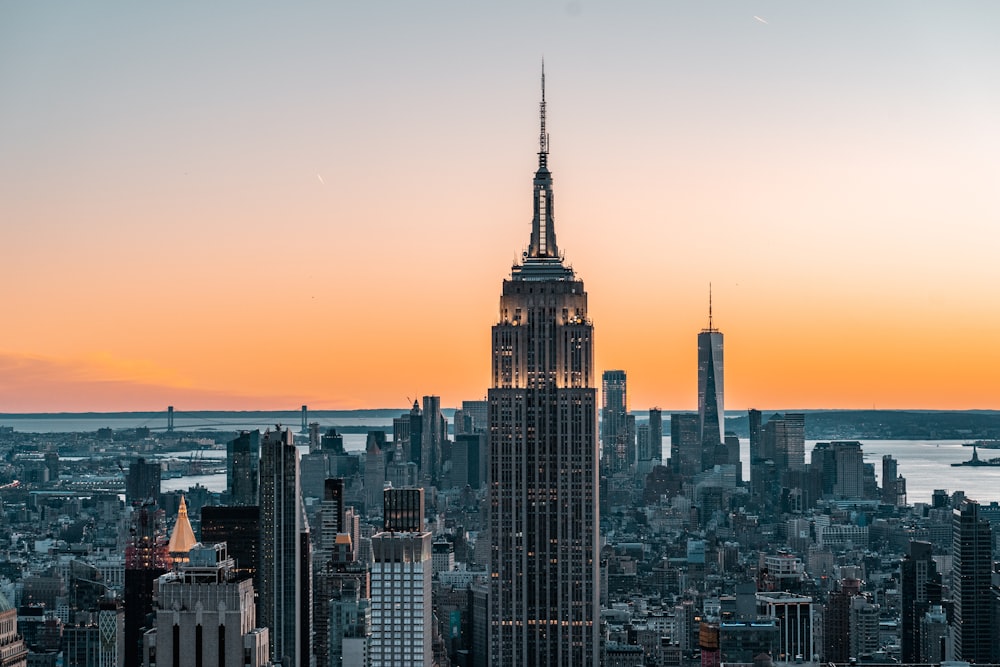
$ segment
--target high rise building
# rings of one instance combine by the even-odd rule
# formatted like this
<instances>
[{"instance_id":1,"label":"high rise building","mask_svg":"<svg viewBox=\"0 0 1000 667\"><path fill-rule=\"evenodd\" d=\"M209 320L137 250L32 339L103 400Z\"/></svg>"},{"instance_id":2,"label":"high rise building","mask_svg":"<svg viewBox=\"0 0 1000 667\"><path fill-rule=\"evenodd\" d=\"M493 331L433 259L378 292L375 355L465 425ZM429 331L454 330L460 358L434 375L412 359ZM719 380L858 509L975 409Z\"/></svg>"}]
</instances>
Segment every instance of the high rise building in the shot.
<instances>
[{"instance_id":1,"label":"high rise building","mask_svg":"<svg viewBox=\"0 0 1000 667\"><path fill-rule=\"evenodd\" d=\"M921 631L922 621L932 606L941 604L942 596L942 577L937 571L932 555L932 546L930 542L910 541L909 552L900 562L901 580L901 660L905 663L938 662L921 653L922 643Z\"/></svg>"},{"instance_id":2,"label":"high rise building","mask_svg":"<svg viewBox=\"0 0 1000 667\"><path fill-rule=\"evenodd\" d=\"M713 325L711 295L710 291L708 327L698 334L698 436L703 451L714 451L716 447L722 443L725 432L724 421L724 377L723 354L723 334Z\"/></svg>"},{"instance_id":3,"label":"high rise building","mask_svg":"<svg viewBox=\"0 0 1000 667\"><path fill-rule=\"evenodd\" d=\"M803 413L787 413L783 415L775 415L769 419L763 427L763 446L765 457L774 461L776 471L780 475L789 470L805 470L804 448L805 444L805 417Z\"/></svg>"},{"instance_id":4,"label":"high rise building","mask_svg":"<svg viewBox=\"0 0 1000 667\"><path fill-rule=\"evenodd\" d=\"M232 577L235 562L227 556L225 543L209 546L198 546L190 550L188 559L177 571L162 575L157 581L156 644L156 664L192 667L215 664L219 667L262 667L268 663L269 653L266 629L256 626L253 585L250 579Z\"/></svg>"},{"instance_id":5,"label":"high rise building","mask_svg":"<svg viewBox=\"0 0 1000 667\"><path fill-rule=\"evenodd\" d=\"M906 505L906 480L898 474L898 462L889 454L883 455L882 462L882 476L881 499L884 504L895 506L902 506Z\"/></svg>"},{"instance_id":6,"label":"high rise building","mask_svg":"<svg viewBox=\"0 0 1000 667\"><path fill-rule=\"evenodd\" d=\"M555 238L552 178L547 165L548 151L543 74L539 162L533 183L534 195L532 227L528 248L503 284L498 323L492 328L492 385L488 393L490 433L490 665L594 665L599 661L597 528L599 522L597 470L597 403L593 362L593 327L587 315L587 295L583 284L562 260Z\"/></svg>"},{"instance_id":7,"label":"high rise building","mask_svg":"<svg viewBox=\"0 0 1000 667\"><path fill-rule=\"evenodd\" d=\"M679 414L675 413L670 416L671 436L671 448L670 463L673 470L686 478L692 477L702 471L702 444L698 434L698 414Z\"/></svg>"},{"instance_id":8,"label":"high rise building","mask_svg":"<svg viewBox=\"0 0 1000 667\"><path fill-rule=\"evenodd\" d=\"M253 579L255 591L259 589L258 580L258 549L260 538L260 514L258 505L250 506L206 506L202 508L201 519L201 541L206 544L226 543L228 556L234 560L233 572L235 576L244 577L248 576Z\"/></svg>"},{"instance_id":9,"label":"high rise building","mask_svg":"<svg viewBox=\"0 0 1000 667\"><path fill-rule=\"evenodd\" d=\"M373 556L371 575L371 633L369 655L371 667L429 667L433 664L432 643L432 596L431 589L432 569L431 534L427 532L381 532L371 537Z\"/></svg>"},{"instance_id":10,"label":"high rise building","mask_svg":"<svg viewBox=\"0 0 1000 667\"><path fill-rule=\"evenodd\" d=\"M990 524L979 516L979 504L972 500L965 500L953 513L952 594L954 602L954 609L952 626L954 659L972 663L995 662L992 658L992 641L991 604L992 538Z\"/></svg>"},{"instance_id":11,"label":"high rise building","mask_svg":"<svg viewBox=\"0 0 1000 667\"><path fill-rule=\"evenodd\" d=\"M649 411L649 451L651 460L657 465L662 465L662 440L663 436L662 419L662 411L658 408L651 408Z\"/></svg>"},{"instance_id":12,"label":"high rise building","mask_svg":"<svg viewBox=\"0 0 1000 667\"><path fill-rule=\"evenodd\" d=\"M160 503L161 469L160 462L147 462L144 458L140 457L130 464L125 480L125 494L126 506L132 506L138 504L156 504Z\"/></svg>"},{"instance_id":13,"label":"high rise building","mask_svg":"<svg viewBox=\"0 0 1000 667\"><path fill-rule=\"evenodd\" d=\"M603 468L606 474L627 470L632 461L629 450L627 415L627 378L625 370L607 370L602 374L601 413L600 436Z\"/></svg>"},{"instance_id":14,"label":"high rise building","mask_svg":"<svg viewBox=\"0 0 1000 667\"><path fill-rule=\"evenodd\" d=\"M272 660L288 667L300 667L308 664L308 653L300 647L300 634L303 581L300 534L303 530L299 480L299 456L290 430L278 428L274 431L269 430L264 433L261 443L260 476L260 539L258 577L261 588L258 599L258 624L268 628Z\"/></svg>"},{"instance_id":15,"label":"high rise building","mask_svg":"<svg viewBox=\"0 0 1000 667\"><path fill-rule=\"evenodd\" d=\"M158 577L167 572L169 560L164 512L151 505L137 506L130 519L130 538L125 552L124 591L124 667L140 667L142 663L142 638L144 631L153 625L153 602L155 583Z\"/></svg>"},{"instance_id":16,"label":"high rise building","mask_svg":"<svg viewBox=\"0 0 1000 667\"><path fill-rule=\"evenodd\" d=\"M384 489L383 500L384 531L389 532L423 532L425 506L424 499L424 490L420 488L410 488L406 489Z\"/></svg>"},{"instance_id":17,"label":"high rise building","mask_svg":"<svg viewBox=\"0 0 1000 667\"><path fill-rule=\"evenodd\" d=\"M442 448L447 435L447 423L441 411L439 396L423 396L423 411L420 470L422 483L427 488L440 485L440 475L442 464Z\"/></svg>"},{"instance_id":18,"label":"high rise building","mask_svg":"<svg viewBox=\"0 0 1000 667\"><path fill-rule=\"evenodd\" d=\"M230 500L229 504L237 506L252 506L257 504L257 498L259 478L260 444L260 430L249 431L245 430L227 444L227 487L229 491Z\"/></svg>"},{"instance_id":19,"label":"high rise building","mask_svg":"<svg viewBox=\"0 0 1000 667\"><path fill-rule=\"evenodd\" d=\"M382 493L384 489L386 477L385 454L381 446L384 440L380 441L375 432L371 430L368 434L366 444L364 486L365 512L370 517L376 517L382 507Z\"/></svg>"}]
</instances>

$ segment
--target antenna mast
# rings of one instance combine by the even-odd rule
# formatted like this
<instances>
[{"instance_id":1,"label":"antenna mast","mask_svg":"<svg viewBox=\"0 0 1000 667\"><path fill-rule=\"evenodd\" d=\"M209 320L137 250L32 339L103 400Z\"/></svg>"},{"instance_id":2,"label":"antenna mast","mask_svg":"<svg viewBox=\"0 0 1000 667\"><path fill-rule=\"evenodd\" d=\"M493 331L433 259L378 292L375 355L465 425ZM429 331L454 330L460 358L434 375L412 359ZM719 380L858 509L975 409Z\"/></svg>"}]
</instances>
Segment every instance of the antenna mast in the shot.
<instances>
[{"instance_id":1,"label":"antenna mast","mask_svg":"<svg viewBox=\"0 0 1000 667\"><path fill-rule=\"evenodd\" d=\"M539 141L540 149L539 154L540 162L540 166L547 166L547 159L549 138L546 129L546 112L545 89L544 58L541 71L541 91L540 114L540 130Z\"/></svg>"}]
</instances>

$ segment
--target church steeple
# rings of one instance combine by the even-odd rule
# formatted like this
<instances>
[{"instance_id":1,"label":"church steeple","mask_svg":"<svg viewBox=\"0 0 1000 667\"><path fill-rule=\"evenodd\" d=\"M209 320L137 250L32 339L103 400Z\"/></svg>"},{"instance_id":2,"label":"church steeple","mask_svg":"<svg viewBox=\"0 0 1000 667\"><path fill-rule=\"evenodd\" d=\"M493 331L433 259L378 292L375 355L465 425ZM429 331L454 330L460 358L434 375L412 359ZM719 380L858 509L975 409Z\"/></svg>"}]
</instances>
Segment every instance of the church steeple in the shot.
<instances>
[{"instance_id":1,"label":"church steeple","mask_svg":"<svg viewBox=\"0 0 1000 667\"><path fill-rule=\"evenodd\" d=\"M549 148L549 138L546 128L546 110L544 65L543 61L541 78L540 124L538 166L534 179L534 206L531 238L526 258L544 258L559 259L559 254L554 227L552 182L552 178L547 166L547 160Z\"/></svg>"}]
</instances>

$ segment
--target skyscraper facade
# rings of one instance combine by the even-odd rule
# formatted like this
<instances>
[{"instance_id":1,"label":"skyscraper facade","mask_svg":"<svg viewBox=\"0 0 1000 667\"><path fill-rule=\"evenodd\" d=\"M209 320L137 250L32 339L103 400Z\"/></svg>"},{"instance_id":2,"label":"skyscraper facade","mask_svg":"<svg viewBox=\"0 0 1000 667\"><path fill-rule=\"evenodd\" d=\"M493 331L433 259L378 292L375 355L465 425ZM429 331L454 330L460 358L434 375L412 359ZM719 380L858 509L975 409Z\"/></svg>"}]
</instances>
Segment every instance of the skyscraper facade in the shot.
<instances>
[{"instance_id":1,"label":"skyscraper facade","mask_svg":"<svg viewBox=\"0 0 1000 667\"><path fill-rule=\"evenodd\" d=\"M257 504L260 451L260 430L249 431L244 430L227 445L227 486L230 496L230 504L240 506L251 506Z\"/></svg>"},{"instance_id":2,"label":"skyscraper facade","mask_svg":"<svg viewBox=\"0 0 1000 667\"><path fill-rule=\"evenodd\" d=\"M299 455L289 429L265 431L261 442L260 477L260 540L258 578L261 587L258 599L258 623L268 628L273 661L289 667L308 665L308 657L300 652L301 602L302 582L300 540L302 513L300 505L299 470Z\"/></svg>"},{"instance_id":3,"label":"skyscraper facade","mask_svg":"<svg viewBox=\"0 0 1000 667\"><path fill-rule=\"evenodd\" d=\"M979 515L979 503L966 499L953 513L952 592L954 607L952 627L954 659L972 663L992 662L991 583L992 559L992 539L990 524Z\"/></svg>"},{"instance_id":4,"label":"skyscraper facade","mask_svg":"<svg viewBox=\"0 0 1000 667\"><path fill-rule=\"evenodd\" d=\"M534 212L529 246L503 285L498 322L492 329L492 385L488 393L490 436L490 525L491 569L489 653L491 665L595 666L599 663L597 526L599 522L597 472L597 401L593 360L593 327L587 316L587 296L582 283L560 257L555 235L552 178L547 165L548 152L543 75L539 163L534 179Z\"/></svg>"},{"instance_id":5,"label":"skyscraper facade","mask_svg":"<svg viewBox=\"0 0 1000 667\"><path fill-rule=\"evenodd\" d=\"M649 455L655 466L662 464L662 439L663 435L662 422L662 411L658 408L651 408L649 411Z\"/></svg>"},{"instance_id":6,"label":"skyscraper facade","mask_svg":"<svg viewBox=\"0 0 1000 667\"><path fill-rule=\"evenodd\" d=\"M714 451L715 447L722 443L725 432L724 421L724 395L723 334L713 325L711 302L710 298L708 327L698 334L698 433L703 451Z\"/></svg>"},{"instance_id":7,"label":"skyscraper facade","mask_svg":"<svg viewBox=\"0 0 1000 667\"><path fill-rule=\"evenodd\" d=\"M627 470L631 462L628 439L627 406L627 378L625 370L607 370L602 375L602 386L601 399L602 403L600 428L602 457L606 473L611 473Z\"/></svg>"},{"instance_id":8,"label":"skyscraper facade","mask_svg":"<svg viewBox=\"0 0 1000 667\"><path fill-rule=\"evenodd\" d=\"M922 651L921 622L933 605L940 605L942 597L942 579L936 568L931 542L911 541L909 545L909 552L900 562L901 582L901 658L903 663L935 662L930 655L924 655Z\"/></svg>"}]
</instances>

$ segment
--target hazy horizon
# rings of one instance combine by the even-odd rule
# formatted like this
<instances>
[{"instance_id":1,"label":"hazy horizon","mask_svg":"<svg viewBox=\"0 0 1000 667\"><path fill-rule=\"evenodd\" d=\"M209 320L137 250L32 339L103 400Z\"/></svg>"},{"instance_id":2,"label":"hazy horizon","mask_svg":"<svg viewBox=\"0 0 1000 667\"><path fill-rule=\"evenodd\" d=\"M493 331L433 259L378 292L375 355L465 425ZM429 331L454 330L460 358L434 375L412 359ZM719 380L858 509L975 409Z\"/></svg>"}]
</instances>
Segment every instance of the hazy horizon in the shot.
<instances>
[{"instance_id":1,"label":"hazy horizon","mask_svg":"<svg viewBox=\"0 0 1000 667\"><path fill-rule=\"evenodd\" d=\"M484 395L490 380L490 336L503 281L528 242L538 131L539 68L545 58L557 239L589 293L597 370L626 369L630 405L696 407L696 334L707 324L709 283L713 284L714 324L725 333L726 405L796 405L811 409L1000 409L1000 311L995 307L1000 276L1000 124L999 4L987 2L697 3L350 3L304 2L290 6L228 1L143 5L108 1L78 4L8 3L0 4L0 83L6 93L0 112L0 222L7 252L0 268L6 326L0 350L0 410L20 412L138 410L188 404L208 409L313 404L348 409L436 393L447 406Z\"/></svg>"}]
</instances>

